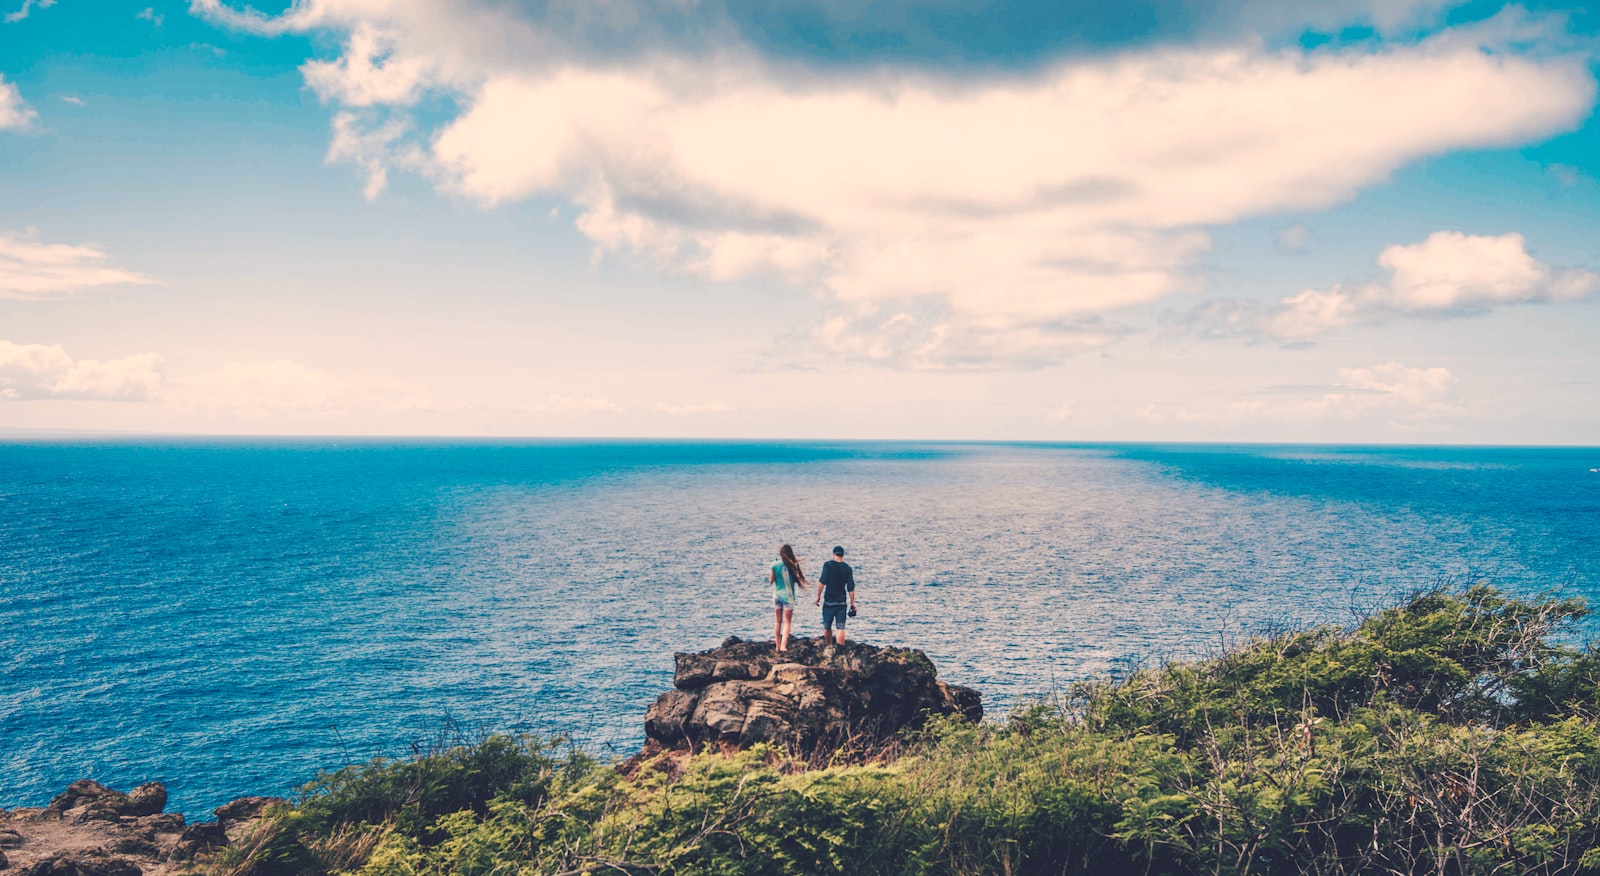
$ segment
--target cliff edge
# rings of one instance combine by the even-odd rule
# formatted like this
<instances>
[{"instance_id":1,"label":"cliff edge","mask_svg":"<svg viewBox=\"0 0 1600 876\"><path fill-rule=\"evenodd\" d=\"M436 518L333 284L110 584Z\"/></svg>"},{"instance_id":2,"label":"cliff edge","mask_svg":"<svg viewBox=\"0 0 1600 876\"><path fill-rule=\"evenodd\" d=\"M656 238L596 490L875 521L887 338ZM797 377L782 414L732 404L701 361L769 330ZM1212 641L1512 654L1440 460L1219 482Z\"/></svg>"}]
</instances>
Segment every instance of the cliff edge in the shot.
<instances>
[{"instance_id":1,"label":"cliff edge","mask_svg":"<svg viewBox=\"0 0 1600 876\"><path fill-rule=\"evenodd\" d=\"M844 748L864 748L922 724L929 715L958 715L977 722L983 715L979 691L938 681L935 665L922 651L857 643L838 648L824 647L820 639L792 638L787 652L777 653L770 642L745 641L733 636L713 650L675 654L674 689L663 693L646 713L645 730L651 749L689 749L708 742L727 748L746 748L759 743L779 744L802 756L817 757Z\"/></svg>"}]
</instances>

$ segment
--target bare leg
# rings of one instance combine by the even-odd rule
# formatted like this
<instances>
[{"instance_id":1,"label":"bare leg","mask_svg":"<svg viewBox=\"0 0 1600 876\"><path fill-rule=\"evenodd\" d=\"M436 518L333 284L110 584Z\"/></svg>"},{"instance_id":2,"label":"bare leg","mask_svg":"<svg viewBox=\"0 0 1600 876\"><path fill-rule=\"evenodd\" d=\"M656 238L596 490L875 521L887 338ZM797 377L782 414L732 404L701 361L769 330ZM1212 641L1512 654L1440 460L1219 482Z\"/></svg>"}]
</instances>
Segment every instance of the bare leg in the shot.
<instances>
[{"instance_id":1,"label":"bare leg","mask_svg":"<svg viewBox=\"0 0 1600 876\"><path fill-rule=\"evenodd\" d=\"M775 624L774 641L775 649L781 652L785 646L783 639L784 625L784 610L780 607L775 607Z\"/></svg>"},{"instance_id":2,"label":"bare leg","mask_svg":"<svg viewBox=\"0 0 1600 876\"><path fill-rule=\"evenodd\" d=\"M846 631L845 627L841 626L836 631L836 643L840 646L844 646L846 639Z\"/></svg>"},{"instance_id":3,"label":"bare leg","mask_svg":"<svg viewBox=\"0 0 1600 876\"><path fill-rule=\"evenodd\" d=\"M787 644L790 634L792 626L792 609L784 609L779 612L781 617L778 623L781 630L781 643L777 649L781 652L787 652Z\"/></svg>"}]
</instances>

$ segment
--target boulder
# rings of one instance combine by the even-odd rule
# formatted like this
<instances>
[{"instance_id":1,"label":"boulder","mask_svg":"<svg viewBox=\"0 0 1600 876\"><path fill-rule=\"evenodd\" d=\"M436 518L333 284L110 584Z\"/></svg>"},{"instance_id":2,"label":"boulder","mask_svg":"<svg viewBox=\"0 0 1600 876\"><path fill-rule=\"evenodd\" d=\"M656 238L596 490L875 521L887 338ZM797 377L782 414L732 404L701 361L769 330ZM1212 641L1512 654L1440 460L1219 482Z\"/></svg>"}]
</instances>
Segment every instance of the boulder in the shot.
<instances>
[{"instance_id":1,"label":"boulder","mask_svg":"<svg viewBox=\"0 0 1600 876\"><path fill-rule=\"evenodd\" d=\"M145 783L125 794L91 780L85 779L74 782L62 793L56 796L46 808L46 812L57 814L75 823L101 820L112 821L122 817L141 817L162 813L167 801L167 792L163 784L156 782Z\"/></svg>"},{"instance_id":2,"label":"boulder","mask_svg":"<svg viewBox=\"0 0 1600 876\"><path fill-rule=\"evenodd\" d=\"M788 651L778 655L770 642L744 641L734 637L708 652L675 654L674 689L661 695L646 713L645 728L652 749L690 748L707 742L744 748L760 743L782 744L801 756L812 757L847 747L865 747L922 724L929 715L959 715L974 721L982 719L981 695L975 690L938 681L935 666L922 651L854 643L840 648L824 648L819 639L791 639Z\"/></svg>"},{"instance_id":3,"label":"boulder","mask_svg":"<svg viewBox=\"0 0 1600 876\"><path fill-rule=\"evenodd\" d=\"M261 818L267 809L275 805L288 803L283 797L247 796L235 799L215 809L213 814L226 831Z\"/></svg>"},{"instance_id":4,"label":"boulder","mask_svg":"<svg viewBox=\"0 0 1600 876\"><path fill-rule=\"evenodd\" d=\"M125 814L133 816L150 816L162 813L167 802L167 790L161 782L149 782L135 788L127 794Z\"/></svg>"},{"instance_id":5,"label":"boulder","mask_svg":"<svg viewBox=\"0 0 1600 876\"><path fill-rule=\"evenodd\" d=\"M21 871L24 876L142 876L142 869L131 861L111 856L99 850L81 851L59 852L44 859Z\"/></svg>"},{"instance_id":6,"label":"boulder","mask_svg":"<svg viewBox=\"0 0 1600 876\"><path fill-rule=\"evenodd\" d=\"M218 822L198 822L188 826L168 854L168 860L176 862L189 861L227 845L228 838L223 826Z\"/></svg>"},{"instance_id":7,"label":"boulder","mask_svg":"<svg viewBox=\"0 0 1600 876\"><path fill-rule=\"evenodd\" d=\"M17 809L0 818L0 847L5 849L6 862L0 871L21 876L168 876L190 865L172 862L174 852L182 845L181 860L186 862L221 845L216 838L223 835L217 824L209 824L196 831L188 831L182 814L162 812L166 804L166 789L159 783L146 783L125 794L87 779L75 782L43 809Z\"/></svg>"},{"instance_id":8,"label":"boulder","mask_svg":"<svg viewBox=\"0 0 1600 876\"><path fill-rule=\"evenodd\" d=\"M128 803L128 796L92 780L82 779L73 783L47 805L46 811L61 814L74 810L82 810L86 808L102 808L117 811Z\"/></svg>"}]
</instances>

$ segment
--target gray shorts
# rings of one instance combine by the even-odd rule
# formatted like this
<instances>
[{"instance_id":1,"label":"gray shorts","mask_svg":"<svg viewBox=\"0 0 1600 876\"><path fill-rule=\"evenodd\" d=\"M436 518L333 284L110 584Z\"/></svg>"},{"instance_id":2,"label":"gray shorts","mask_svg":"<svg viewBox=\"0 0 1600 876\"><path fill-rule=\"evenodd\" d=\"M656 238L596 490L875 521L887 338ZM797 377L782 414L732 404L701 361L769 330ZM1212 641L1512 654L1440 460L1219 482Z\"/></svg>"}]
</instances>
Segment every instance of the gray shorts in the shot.
<instances>
[{"instance_id":1,"label":"gray shorts","mask_svg":"<svg viewBox=\"0 0 1600 876\"><path fill-rule=\"evenodd\" d=\"M844 604L836 605L822 604L822 618L824 629L836 628L841 629L845 628L848 609L848 605Z\"/></svg>"}]
</instances>

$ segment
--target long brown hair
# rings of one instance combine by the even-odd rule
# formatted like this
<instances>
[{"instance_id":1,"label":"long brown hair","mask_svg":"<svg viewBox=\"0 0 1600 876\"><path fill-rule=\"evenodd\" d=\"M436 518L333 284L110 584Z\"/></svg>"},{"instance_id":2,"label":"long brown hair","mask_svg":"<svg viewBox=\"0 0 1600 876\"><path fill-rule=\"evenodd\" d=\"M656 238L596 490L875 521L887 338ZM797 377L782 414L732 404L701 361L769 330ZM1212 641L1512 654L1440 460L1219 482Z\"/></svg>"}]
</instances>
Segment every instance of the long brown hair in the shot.
<instances>
[{"instance_id":1,"label":"long brown hair","mask_svg":"<svg viewBox=\"0 0 1600 876\"><path fill-rule=\"evenodd\" d=\"M779 550L779 557L788 570L791 578L800 589L805 590L806 580L798 561L790 545L784 543Z\"/></svg>"}]
</instances>

